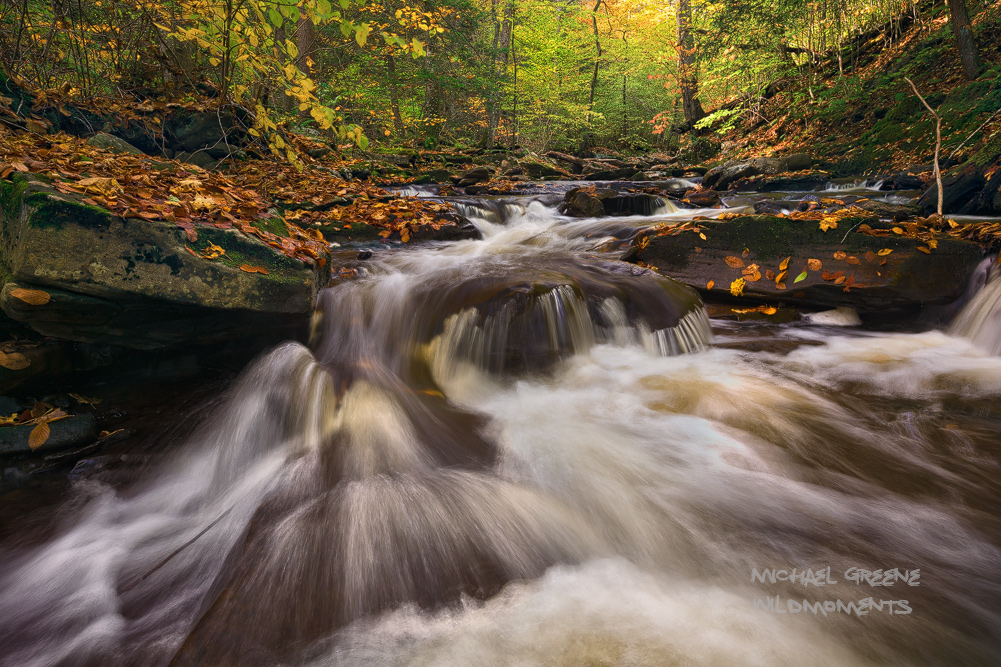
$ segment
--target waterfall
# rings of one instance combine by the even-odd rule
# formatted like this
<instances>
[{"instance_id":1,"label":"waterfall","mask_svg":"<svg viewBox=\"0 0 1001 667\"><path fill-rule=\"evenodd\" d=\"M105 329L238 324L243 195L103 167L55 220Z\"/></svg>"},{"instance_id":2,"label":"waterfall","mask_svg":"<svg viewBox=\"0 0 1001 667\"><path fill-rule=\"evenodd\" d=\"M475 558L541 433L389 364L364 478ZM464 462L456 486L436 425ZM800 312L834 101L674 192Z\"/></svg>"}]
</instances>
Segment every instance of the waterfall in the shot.
<instances>
[{"instance_id":1,"label":"waterfall","mask_svg":"<svg viewBox=\"0 0 1001 667\"><path fill-rule=\"evenodd\" d=\"M1001 277L996 269L987 271L987 282L972 298L954 320L949 329L949 333L969 339L980 348L994 355L1001 355Z\"/></svg>"}]
</instances>

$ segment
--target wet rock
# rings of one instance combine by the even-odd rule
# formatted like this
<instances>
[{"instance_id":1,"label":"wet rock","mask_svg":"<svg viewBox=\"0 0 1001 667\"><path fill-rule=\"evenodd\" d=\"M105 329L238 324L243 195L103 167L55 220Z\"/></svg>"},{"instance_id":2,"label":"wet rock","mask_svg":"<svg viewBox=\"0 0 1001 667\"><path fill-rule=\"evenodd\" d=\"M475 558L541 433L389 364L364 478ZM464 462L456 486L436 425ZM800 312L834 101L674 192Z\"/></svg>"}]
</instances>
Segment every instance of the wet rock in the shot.
<instances>
[{"instance_id":1,"label":"wet rock","mask_svg":"<svg viewBox=\"0 0 1001 667\"><path fill-rule=\"evenodd\" d=\"M0 297L0 306L7 315L42 334L75 341L115 344L138 349L153 349L239 338L261 330L286 329L308 319L318 287L327 283L324 270L290 258L259 240L236 231L198 225L196 242L189 241L184 230L166 221L118 217L103 209L84 204L79 196L60 193L36 179L20 176L13 181L0 182L5 207L0 232L0 255L9 274ZM212 243L226 250L225 254L211 261L197 253ZM262 266L266 274L241 271L240 265Z\"/></svg>"},{"instance_id":2,"label":"wet rock","mask_svg":"<svg viewBox=\"0 0 1001 667\"><path fill-rule=\"evenodd\" d=\"M720 205L720 198L719 193L714 190L690 190L685 192L682 201L690 204L698 208L710 208Z\"/></svg>"},{"instance_id":3,"label":"wet rock","mask_svg":"<svg viewBox=\"0 0 1001 667\"><path fill-rule=\"evenodd\" d=\"M101 132L95 135L86 141L87 145L101 149L109 150L116 153L139 155L145 154L140 150L123 139L113 135Z\"/></svg>"},{"instance_id":4,"label":"wet rock","mask_svg":"<svg viewBox=\"0 0 1001 667\"><path fill-rule=\"evenodd\" d=\"M984 187L985 179L981 172L977 170L972 170L967 172L943 176L943 213L969 214L977 211L980 194ZM933 182L918 201L918 205L927 213L933 213L937 211L938 197L937 185Z\"/></svg>"},{"instance_id":5,"label":"wet rock","mask_svg":"<svg viewBox=\"0 0 1001 667\"><path fill-rule=\"evenodd\" d=\"M921 177L905 172L900 172L888 177L883 180L879 188L881 191L920 190L925 187L925 182Z\"/></svg>"},{"instance_id":6,"label":"wet rock","mask_svg":"<svg viewBox=\"0 0 1001 667\"><path fill-rule=\"evenodd\" d=\"M24 425L0 427L0 455L44 453L88 443L97 437L97 422L92 413L67 417L47 423L50 433L46 441L34 450L31 449L29 442L30 433L35 429L36 425Z\"/></svg>"},{"instance_id":7,"label":"wet rock","mask_svg":"<svg viewBox=\"0 0 1001 667\"><path fill-rule=\"evenodd\" d=\"M591 190L587 188L576 188L567 192L558 210L565 215L576 217L599 217L605 215L605 208L601 200L615 195L613 190Z\"/></svg>"},{"instance_id":8,"label":"wet rock","mask_svg":"<svg viewBox=\"0 0 1001 667\"><path fill-rule=\"evenodd\" d=\"M879 230L891 227L875 218L843 218L837 230L822 232L815 221L757 215L739 217L729 221L699 220L704 239L694 232L648 237L646 245L635 243L625 255L632 261L641 261L715 298L731 298L731 283L744 278L742 301L780 303L817 308L854 307L863 317L897 313L916 313L928 306L949 304L961 297L983 253L978 244L944 237L938 239L938 247L927 254L916 249L924 242L900 236L876 237L852 231L862 221ZM781 274L780 264L788 256L787 274L780 285L766 273ZM756 263L760 276L746 276L742 270ZM808 269L810 258L819 261L820 269ZM805 269L808 274L799 282L794 281ZM879 256L883 248L893 252Z\"/></svg>"},{"instance_id":9,"label":"wet rock","mask_svg":"<svg viewBox=\"0 0 1001 667\"><path fill-rule=\"evenodd\" d=\"M764 215L773 215L788 214L791 208L790 203L779 200L764 200L753 203L753 209L755 214ZM799 210L809 210L806 207Z\"/></svg>"}]
</instances>

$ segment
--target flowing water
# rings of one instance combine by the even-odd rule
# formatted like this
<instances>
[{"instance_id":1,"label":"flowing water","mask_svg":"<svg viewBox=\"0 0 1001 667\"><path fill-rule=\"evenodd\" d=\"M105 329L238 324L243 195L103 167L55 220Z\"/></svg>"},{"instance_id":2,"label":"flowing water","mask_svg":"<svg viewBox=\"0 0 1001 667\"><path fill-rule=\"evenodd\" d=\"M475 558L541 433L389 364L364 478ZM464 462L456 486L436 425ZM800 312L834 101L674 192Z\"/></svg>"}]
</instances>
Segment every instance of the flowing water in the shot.
<instances>
[{"instance_id":1,"label":"flowing water","mask_svg":"<svg viewBox=\"0 0 1001 667\"><path fill-rule=\"evenodd\" d=\"M564 219L537 197L465 207L485 239L377 252L356 278L322 293L311 347L288 342L255 361L194 435L123 485L85 474L76 477L65 504L48 510L44 532L21 535L14 525L0 550L0 664L7 665L956 665L1001 665L1001 433L998 280L982 291L952 332L877 333L801 323L779 326L708 319L696 295L683 286L592 252L658 220L681 220L696 213L663 209L654 215L583 220Z\"/></svg>"}]
</instances>

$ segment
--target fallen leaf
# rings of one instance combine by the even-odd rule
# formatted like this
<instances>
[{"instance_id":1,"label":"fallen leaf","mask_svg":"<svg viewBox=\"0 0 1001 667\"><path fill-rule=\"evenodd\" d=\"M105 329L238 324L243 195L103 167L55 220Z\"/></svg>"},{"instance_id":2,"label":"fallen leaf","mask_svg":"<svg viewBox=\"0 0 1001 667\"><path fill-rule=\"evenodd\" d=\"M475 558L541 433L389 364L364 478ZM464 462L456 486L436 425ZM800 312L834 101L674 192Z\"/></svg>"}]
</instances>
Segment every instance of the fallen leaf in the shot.
<instances>
[{"instance_id":1,"label":"fallen leaf","mask_svg":"<svg viewBox=\"0 0 1001 667\"><path fill-rule=\"evenodd\" d=\"M822 268L822 262L818 259L810 258L807 262L807 268L812 271L820 271Z\"/></svg>"},{"instance_id":2,"label":"fallen leaf","mask_svg":"<svg viewBox=\"0 0 1001 667\"><path fill-rule=\"evenodd\" d=\"M9 293L14 297L27 304L37 306L47 304L50 300L50 295L44 291L38 290L34 290L23 288L15 288Z\"/></svg>"},{"instance_id":3,"label":"fallen leaf","mask_svg":"<svg viewBox=\"0 0 1001 667\"><path fill-rule=\"evenodd\" d=\"M29 433L29 447L32 451L36 450L44 444L48 440L50 433L50 428L47 422L41 422Z\"/></svg>"},{"instance_id":4,"label":"fallen leaf","mask_svg":"<svg viewBox=\"0 0 1001 667\"><path fill-rule=\"evenodd\" d=\"M902 228L898 227L893 227L892 230L895 234L901 235L904 234L904 230Z\"/></svg>"},{"instance_id":5,"label":"fallen leaf","mask_svg":"<svg viewBox=\"0 0 1001 667\"><path fill-rule=\"evenodd\" d=\"M713 289L714 285L715 284L713 280L709 280L706 286L706 289L710 290Z\"/></svg>"},{"instance_id":6,"label":"fallen leaf","mask_svg":"<svg viewBox=\"0 0 1001 667\"><path fill-rule=\"evenodd\" d=\"M741 258L734 256L726 256L725 259L726 264L732 268L741 268L745 266L744 262Z\"/></svg>"},{"instance_id":7,"label":"fallen leaf","mask_svg":"<svg viewBox=\"0 0 1001 667\"><path fill-rule=\"evenodd\" d=\"M866 252L864 256L866 260L867 261L871 263L875 261L876 257L876 254L872 251L871 250Z\"/></svg>"},{"instance_id":8,"label":"fallen leaf","mask_svg":"<svg viewBox=\"0 0 1001 667\"><path fill-rule=\"evenodd\" d=\"M860 265L860 260L855 256L849 256L846 260L848 264L853 265Z\"/></svg>"},{"instance_id":9,"label":"fallen leaf","mask_svg":"<svg viewBox=\"0 0 1001 667\"><path fill-rule=\"evenodd\" d=\"M731 283L730 288L730 293L734 296L740 296L743 294L743 290L746 283L745 279L741 278L738 278Z\"/></svg>"},{"instance_id":10,"label":"fallen leaf","mask_svg":"<svg viewBox=\"0 0 1001 667\"><path fill-rule=\"evenodd\" d=\"M841 251L837 251L833 253L833 258L836 260L844 260L847 256L846 252Z\"/></svg>"},{"instance_id":11,"label":"fallen leaf","mask_svg":"<svg viewBox=\"0 0 1001 667\"><path fill-rule=\"evenodd\" d=\"M787 271L783 270L775 277L775 281L778 282L782 282L785 278L787 274Z\"/></svg>"},{"instance_id":12,"label":"fallen leaf","mask_svg":"<svg viewBox=\"0 0 1001 667\"><path fill-rule=\"evenodd\" d=\"M96 398L91 398L83 396L79 394L73 393L69 393L69 396L73 398L77 401L82 404L88 405L95 406L101 403L104 399Z\"/></svg>"},{"instance_id":13,"label":"fallen leaf","mask_svg":"<svg viewBox=\"0 0 1001 667\"><path fill-rule=\"evenodd\" d=\"M787 257L780 263L779 267L780 271L786 271L791 257Z\"/></svg>"},{"instance_id":14,"label":"fallen leaf","mask_svg":"<svg viewBox=\"0 0 1001 667\"><path fill-rule=\"evenodd\" d=\"M765 274L766 279L770 281L774 280L776 274L771 270L767 270Z\"/></svg>"},{"instance_id":15,"label":"fallen leaf","mask_svg":"<svg viewBox=\"0 0 1001 667\"><path fill-rule=\"evenodd\" d=\"M264 267L247 265L248 264L244 264L239 267L241 271L252 273L265 274L266 276L269 272Z\"/></svg>"},{"instance_id":16,"label":"fallen leaf","mask_svg":"<svg viewBox=\"0 0 1001 667\"><path fill-rule=\"evenodd\" d=\"M779 290L785 290L786 286L784 282L776 282L776 288Z\"/></svg>"},{"instance_id":17,"label":"fallen leaf","mask_svg":"<svg viewBox=\"0 0 1001 667\"><path fill-rule=\"evenodd\" d=\"M840 276L835 279L834 284L836 285L840 285L844 283L845 282L845 278L844 276Z\"/></svg>"},{"instance_id":18,"label":"fallen leaf","mask_svg":"<svg viewBox=\"0 0 1001 667\"><path fill-rule=\"evenodd\" d=\"M746 258L747 257L749 256L750 252L749 248L745 248L742 253L742 257Z\"/></svg>"},{"instance_id":19,"label":"fallen leaf","mask_svg":"<svg viewBox=\"0 0 1001 667\"><path fill-rule=\"evenodd\" d=\"M918 245L917 250L922 252L926 254L930 254L931 250L928 247L924 246L919 246Z\"/></svg>"},{"instance_id":20,"label":"fallen leaf","mask_svg":"<svg viewBox=\"0 0 1001 667\"><path fill-rule=\"evenodd\" d=\"M794 279L794 283L796 283L800 282L804 280L808 277L808 271L804 270Z\"/></svg>"},{"instance_id":21,"label":"fallen leaf","mask_svg":"<svg viewBox=\"0 0 1001 667\"><path fill-rule=\"evenodd\" d=\"M0 350L0 366L11 370L17 371L29 367L31 362L22 354L15 352L7 354Z\"/></svg>"}]
</instances>

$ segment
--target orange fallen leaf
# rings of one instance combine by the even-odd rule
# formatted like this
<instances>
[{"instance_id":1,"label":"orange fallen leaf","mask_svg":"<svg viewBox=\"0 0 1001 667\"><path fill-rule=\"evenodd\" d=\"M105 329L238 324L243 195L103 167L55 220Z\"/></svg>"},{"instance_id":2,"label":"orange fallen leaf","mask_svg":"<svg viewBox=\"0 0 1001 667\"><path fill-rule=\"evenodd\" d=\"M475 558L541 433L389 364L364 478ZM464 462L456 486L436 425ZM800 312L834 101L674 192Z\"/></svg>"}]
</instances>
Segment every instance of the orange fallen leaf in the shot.
<instances>
[{"instance_id":1,"label":"orange fallen leaf","mask_svg":"<svg viewBox=\"0 0 1001 667\"><path fill-rule=\"evenodd\" d=\"M714 285L715 284L713 280L709 280L706 286L706 289L710 290L713 289Z\"/></svg>"},{"instance_id":2,"label":"orange fallen leaf","mask_svg":"<svg viewBox=\"0 0 1001 667\"><path fill-rule=\"evenodd\" d=\"M844 260L847 256L846 252L841 251L837 251L833 253L833 258L836 260Z\"/></svg>"},{"instance_id":3,"label":"orange fallen leaf","mask_svg":"<svg viewBox=\"0 0 1001 667\"><path fill-rule=\"evenodd\" d=\"M818 259L810 258L807 262L807 268L812 271L820 271L822 268L822 262Z\"/></svg>"},{"instance_id":4,"label":"orange fallen leaf","mask_svg":"<svg viewBox=\"0 0 1001 667\"><path fill-rule=\"evenodd\" d=\"M860 261L857 257L853 256L849 256L846 260L848 264L853 265L859 265Z\"/></svg>"},{"instance_id":5,"label":"orange fallen leaf","mask_svg":"<svg viewBox=\"0 0 1001 667\"><path fill-rule=\"evenodd\" d=\"M866 260L867 261L871 263L875 261L876 257L876 254L872 251L871 250L866 252L864 256Z\"/></svg>"},{"instance_id":6,"label":"orange fallen leaf","mask_svg":"<svg viewBox=\"0 0 1001 667\"><path fill-rule=\"evenodd\" d=\"M244 264L239 267L241 271L252 273L256 273L263 274L267 275L269 272L264 267L247 265L248 264Z\"/></svg>"},{"instance_id":7,"label":"orange fallen leaf","mask_svg":"<svg viewBox=\"0 0 1001 667\"><path fill-rule=\"evenodd\" d=\"M21 370L30 366L31 362L22 354L15 352L9 353L0 352L0 366L14 371Z\"/></svg>"},{"instance_id":8,"label":"orange fallen leaf","mask_svg":"<svg viewBox=\"0 0 1001 667\"><path fill-rule=\"evenodd\" d=\"M735 256L726 256L725 259L726 264L732 268L743 268L745 265L744 261L740 258Z\"/></svg>"},{"instance_id":9,"label":"orange fallen leaf","mask_svg":"<svg viewBox=\"0 0 1001 667\"><path fill-rule=\"evenodd\" d=\"M919 246L918 245L917 250L922 252L926 254L930 254L931 250L928 247L924 246Z\"/></svg>"},{"instance_id":10,"label":"orange fallen leaf","mask_svg":"<svg viewBox=\"0 0 1001 667\"><path fill-rule=\"evenodd\" d=\"M50 295L46 292L39 290L35 290L23 288L15 288L9 294L27 304L37 306L47 304L50 300Z\"/></svg>"},{"instance_id":11,"label":"orange fallen leaf","mask_svg":"<svg viewBox=\"0 0 1001 667\"><path fill-rule=\"evenodd\" d=\"M787 270L789 262L791 258L792 257L787 257L780 263L779 267L780 271L784 272Z\"/></svg>"}]
</instances>

